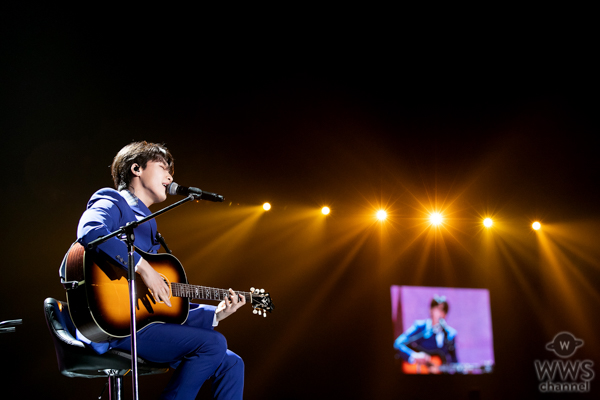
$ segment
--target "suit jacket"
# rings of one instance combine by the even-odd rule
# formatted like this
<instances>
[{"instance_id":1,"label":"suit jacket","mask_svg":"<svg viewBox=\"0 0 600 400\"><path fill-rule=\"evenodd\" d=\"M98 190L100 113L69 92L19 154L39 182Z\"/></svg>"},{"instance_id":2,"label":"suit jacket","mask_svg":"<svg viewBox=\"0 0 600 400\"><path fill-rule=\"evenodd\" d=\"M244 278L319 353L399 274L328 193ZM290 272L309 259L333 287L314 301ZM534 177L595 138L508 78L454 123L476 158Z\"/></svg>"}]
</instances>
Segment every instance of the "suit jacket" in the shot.
<instances>
[{"instance_id":1,"label":"suit jacket","mask_svg":"<svg viewBox=\"0 0 600 400\"><path fill-rule=\"evenodd\" d=\"M77 231L77 241L85 247L91 241L115 231L130 222L142 219L152 213L139 199L136 204L127 201L118 191L106 187L94 193L88 202L87 207L80 220ZM134 245L141 250L151 253L156 253L160 247L160 243L156 239L157 228L156 221L152 219L134 229L135 238ZM96 251L101 251L113 259L118 265L122 265L124 269L128 269L128 256L127 245L118 238L114 237L96 247ZM206 329L213 329L215 306L191 304L190 308L197 313L201 313L202 326ZM95 343L86 338L77 330L77 338L90 346L97 352L101 354L109 350L110 342ZM133 258L136 266L141 257L136 251ZM142 329L147 329L153 325L151 324Z\"/></svg>"},{"instance_id":2,"label":"suit jacket","mask_svg":"<svg viewBox=\"0 0 600 400\"><path fill-rule=\"evenodd\" d=\"M80 220L77 231L78 242L85 246L90 242L100 237L108 234L124 226L129 222L141 219L152 213L140 200L136 205L130 205L120 193L113 189L105 188L96 192L88 202L87 207ZM149 253L156 253L160 246L156 239L157 226L156 221L153 219L140 225L134 230L135 236L134 244L138 248ZM96 247L97 251L101 251L113 259L116 263L122 265L126 270L128 263L127 245L118 238L114 237ZM133 257L136 265L142 257L136 252Z\"/></svg>"},{"instance_id":3,"label":"suit jacket","mask_svg":"<svg viewBox=\"0 0 600 400\"><path fill-rule=\"evenodd\" d=\"M441 331L443 338L442 347L439 346L436 338L437 334L434 331L431 319L426 320L418 320L414 322L412 326L395 340L394 346L398 351L401 358L406 361L412 362L411 356L416 352L424 352L431 355L437 355L441 357L443 363L458 363L455 348L455 342L457 331L446 325Z\"/></svg>"}]
</instances>

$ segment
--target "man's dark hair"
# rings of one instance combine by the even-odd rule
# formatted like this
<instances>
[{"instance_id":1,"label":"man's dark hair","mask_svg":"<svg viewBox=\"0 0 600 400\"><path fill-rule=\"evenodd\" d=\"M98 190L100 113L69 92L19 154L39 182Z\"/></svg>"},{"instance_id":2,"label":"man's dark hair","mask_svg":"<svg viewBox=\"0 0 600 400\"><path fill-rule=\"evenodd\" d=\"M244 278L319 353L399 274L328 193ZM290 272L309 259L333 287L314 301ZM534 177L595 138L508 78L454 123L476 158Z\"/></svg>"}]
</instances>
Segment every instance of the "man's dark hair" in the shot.
<instances>
[{"instance_id":1,"label":"man's dark hair","mask_svg":"<svg viewBox=\"0 0 600 400\"><path fill-rule=\"evenodd\" d=\"M143 169L145 169L149 161L153 161L164 162L168 165L170 174L174 175L174 159L168 149L162 144L149 143L145 141L140 142L134 142L127 145L118 152L113 161L111 168L111 173L116 190L128 189L133 176L131 169L132 164L137 164Z\"/></svg>"},{"instance_id":2,"label":"man's dark hair","mask_svg":"<svg viewBox=\"0 0 600 400\"><path fill-rule=\"evenodd\" d=\"M430 306L430 309L439 305L442 304L444 313L448 313L449 306L446 300L445 296L434 296L432 299Z\"/></svg>"}]
</instances>

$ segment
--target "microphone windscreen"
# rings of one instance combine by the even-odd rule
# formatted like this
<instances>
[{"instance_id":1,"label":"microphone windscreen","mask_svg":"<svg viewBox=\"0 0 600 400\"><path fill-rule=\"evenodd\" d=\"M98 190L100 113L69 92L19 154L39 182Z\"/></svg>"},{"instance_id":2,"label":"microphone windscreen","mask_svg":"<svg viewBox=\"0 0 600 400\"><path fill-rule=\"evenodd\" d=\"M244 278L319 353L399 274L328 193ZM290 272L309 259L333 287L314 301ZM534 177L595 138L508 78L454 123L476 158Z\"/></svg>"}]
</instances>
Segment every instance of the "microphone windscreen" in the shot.
<instances>
[{"instance_id":1,"label":"microphone windscreen","mask_svg":"<svg viewBox=\"0 0 600 400\"><path fill-rule=\"evenodd\" d=\"M170 195L177 195L177 189L179 185L177 183L173 182L167 186L167 193Z\"/></svg>"}]
</instances>

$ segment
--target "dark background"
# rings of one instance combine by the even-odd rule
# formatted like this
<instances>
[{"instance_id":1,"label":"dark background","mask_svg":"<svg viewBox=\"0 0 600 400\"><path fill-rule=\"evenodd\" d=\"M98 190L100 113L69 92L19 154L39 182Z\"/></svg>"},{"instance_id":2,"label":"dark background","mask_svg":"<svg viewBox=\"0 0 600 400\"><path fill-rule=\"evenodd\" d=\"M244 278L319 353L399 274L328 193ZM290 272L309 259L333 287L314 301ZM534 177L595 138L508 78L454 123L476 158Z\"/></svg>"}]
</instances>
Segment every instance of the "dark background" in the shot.
<instances>
[{"instance_id":1,"label":"dark background","mask_svg":"<svg viewBox=\"0 0 600 400\"><path fill-rule=\"evenodd\" d=\"M255 285L270 291L276 308L270 318L260 319L244 309L218 327L246 364L246 399L375 398L466 398L555 397L539 393L533 361L557 358L544 347L558 332L567 331L586 342L571 359L600 361L596 319L599 301L597 99L596 31L584 19L585 11L468 10L472 17L456 18L462 10L264 9L155 8L77 9L24 6L2 11L1 99L4 187L2 199L3 265L0 320L24 318L16 333L0 335L2 397L93 398L101 392L103 380L68 379L58 373L53 347L43 317L42 304L45 297L65 298L57 276L58 265L75 236L78 219L95 189L112 185L108 168L117 150L134 139L165 143L175 156L175 181L225 195L225 203L188 204L158 219L161 232L185 267L191 283L244 290ZM496 363L494 374L481 376L402 376L394 359L389 288L392 284L486 288L490 290ZM170 375L139 379L141 398L155 398ZM427 227L427 212L445 210L446 225L436 229ZM372 218L377 207L386 207L390 216L383 225ZM481 218L492 214L497 224L490 232L481 228ZM267 215L257 210L265 200L274 207ZM333 208L329 217L318 215L323 204ZM533 233L532 221L542 221L543 231ZM591 381L592 392L598 393L597 380Z\"/></svg>"}]
</instances>

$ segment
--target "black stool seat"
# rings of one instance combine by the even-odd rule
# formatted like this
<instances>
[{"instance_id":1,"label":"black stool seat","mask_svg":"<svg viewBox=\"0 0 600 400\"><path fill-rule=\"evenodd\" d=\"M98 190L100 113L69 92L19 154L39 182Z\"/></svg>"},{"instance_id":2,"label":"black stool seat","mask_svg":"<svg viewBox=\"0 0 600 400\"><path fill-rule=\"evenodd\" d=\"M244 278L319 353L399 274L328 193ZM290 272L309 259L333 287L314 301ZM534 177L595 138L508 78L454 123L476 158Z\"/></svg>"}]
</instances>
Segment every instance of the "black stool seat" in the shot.
<instances>
[{"instance_id":1,"label":"black stool seat","mask_svg":"<svg viewBox=\"0 0 600 400\"><path fill-rule=\"evenodd\" d=\"M117 383L111 382L111 389L121 391L121 379L131 368L131 357L129 353L113 349L104 354L98 354L75 337L75 327L70 317L67 303L48 297L44 302L45 318L54 343L60 372L64 375L70 377L90 378L109 377L109 382L113 378L119 378ZM168 364L159 364L150 362L138 357L138 376L145 375L165 373L169 368ZM112 394L110 398L115 398Z\"/></svg>"}]
</instances>

